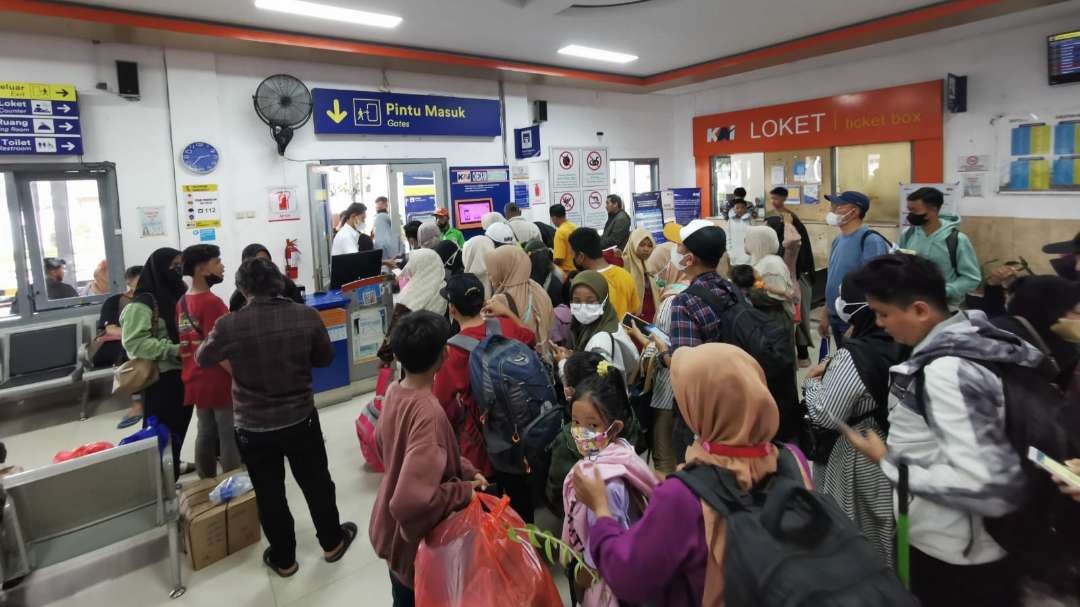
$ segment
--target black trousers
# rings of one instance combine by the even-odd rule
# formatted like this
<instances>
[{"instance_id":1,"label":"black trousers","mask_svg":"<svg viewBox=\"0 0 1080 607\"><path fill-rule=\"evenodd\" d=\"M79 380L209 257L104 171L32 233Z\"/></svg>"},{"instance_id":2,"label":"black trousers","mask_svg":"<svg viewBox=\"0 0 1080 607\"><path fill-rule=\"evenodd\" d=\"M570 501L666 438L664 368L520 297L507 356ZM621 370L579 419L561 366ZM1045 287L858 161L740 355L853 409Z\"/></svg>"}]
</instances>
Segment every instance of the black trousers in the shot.
<instances>
[{"instance_id":1,"label":"black trousers","mask_svg":"<svg viewBox=\"0 0 1080 607\"><path fill-rule=\"evenodd\" d=\"M1012 556L996 562L980 565L954 565L938 560L911 546L911 591L925 607L956 607L963 605L986 607L1012 607L1020 605L1022 578Z\"/></svg>"},{"instance_id":2,"label":"black trousers","mask_svg":"<svg viewBox=\"0 0 1080 607\"><path fill-rule=\"evenodd\" d=\"M143 393L144 406L143 427L147 425L149 416L155 416L160 424L164 424L169 430L172 449L174 479L179 476L180 454L193 412L193 407L184 406L184 387L180 370L161 373L157 382L146 388Z\"/></svg>"},{"instance_id":3,"label":"black trousers","mask_svg":"<svg viewBox=\"0 0 1080 607\"><path fill-rule=\"evenodd\" d=\"M320 545L327 553L339 546L344 537L336 504L335 486L330 476L325 446L317 412L313 412L304 422L286 428L265 432L256 432L237 428L236 434L242 460L247 467L256 495L260 522L271 548L270 560L278 568L290 568L295 562L296 544L294 522L285 495L285 460L288 459L290 468L305 497Z\"/></svg>"},{"instance_id":4,"label":"black trousers","mask_svg":"<svg viewBox=\"0 0 1080 607\"><path fill-rule=\"evenodd\" d=\"M510 498L510 505L521 517L523 521L530 524L534 522L535 506L531 475L516 475L496 471L492 480L498 484L506 495Z\"/></svg>"},{"instance_id":5,"label":"black trousers","mask_svg":"<svg viewBox=\"0 0 1080 607\"><path fill-rule=\"evenodd\" d=\"M413 589L406 586L397 579L393 572L390 572L391 589L392 593L393 607L415 607L415 594Z\"/></svg>"}]
</instances>

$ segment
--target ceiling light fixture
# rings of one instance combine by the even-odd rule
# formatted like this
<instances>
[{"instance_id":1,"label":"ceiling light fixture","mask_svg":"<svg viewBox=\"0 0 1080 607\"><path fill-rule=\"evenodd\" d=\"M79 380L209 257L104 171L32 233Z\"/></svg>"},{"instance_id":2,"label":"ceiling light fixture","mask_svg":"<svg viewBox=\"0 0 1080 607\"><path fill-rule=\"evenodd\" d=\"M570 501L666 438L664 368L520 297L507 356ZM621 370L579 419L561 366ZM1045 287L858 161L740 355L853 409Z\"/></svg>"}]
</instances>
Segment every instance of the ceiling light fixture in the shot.
<instances>
[{"instance_id":1,"label":"ceiling light fixture","mask_svg":"<svg viewBox=\"0 0 1080 607\"><path fill-rule=\"evenodd\" d=\"M368 26L387 28L397 27L402 21L401 17L358 10L299 0L255 0L254 5L260 9L275 11L316 18L345 22Z\"/></svg>"},{"instance_id":2,"label":"ceiling light fixture","mask_svg":"<svg viewBox=\"0 0 1080 607\"><path fill-rule=\"evenodd\" d=\"M610 62L623 64L634 61L639 58L635 55L576 45L569 45L557 50L559 54L567 55L600 61Z\"/></svg>"}]
</instances>

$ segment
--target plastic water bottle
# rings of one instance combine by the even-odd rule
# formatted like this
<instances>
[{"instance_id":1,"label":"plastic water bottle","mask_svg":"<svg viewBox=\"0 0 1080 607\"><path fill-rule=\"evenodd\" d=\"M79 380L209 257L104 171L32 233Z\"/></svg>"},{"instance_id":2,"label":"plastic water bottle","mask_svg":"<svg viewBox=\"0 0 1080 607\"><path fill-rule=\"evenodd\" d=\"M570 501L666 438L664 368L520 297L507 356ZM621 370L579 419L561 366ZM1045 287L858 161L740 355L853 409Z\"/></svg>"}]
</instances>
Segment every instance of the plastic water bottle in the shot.
<instances>
[{"instance_id":1,"label":"plastic water bottle","mask_svg":"<svg viewBox=\"0 0 1080 607\"><path fill-rule=\"evenodd\" d=\"M216 505L229 501L252 490L253 486L248 473L242 473L230 477L222 482L209 494L209 498L212 503Z\"/></svg>"}]
</instances>

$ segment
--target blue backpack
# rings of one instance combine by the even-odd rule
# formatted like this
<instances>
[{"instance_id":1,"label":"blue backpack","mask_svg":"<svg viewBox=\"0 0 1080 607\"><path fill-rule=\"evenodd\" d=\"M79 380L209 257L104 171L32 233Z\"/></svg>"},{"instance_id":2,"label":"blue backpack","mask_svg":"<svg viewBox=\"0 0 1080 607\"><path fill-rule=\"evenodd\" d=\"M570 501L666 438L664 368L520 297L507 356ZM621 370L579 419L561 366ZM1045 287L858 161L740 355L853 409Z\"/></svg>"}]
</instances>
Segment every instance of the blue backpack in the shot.
<instances>
[{"instance_id":1,"label":"blue backpack","mask_svg":"<svg viewBox=\"0 0 1080 607\"><path fill-rule=\"evenodd\" d=\"M545 450L559 432L563 422L563 411L559 404L547 369L535 352L524 343L504 336L498 319L488 319L485 324L486 336L482 341L458 333L447 342L469 353L470 388L480 410L486 449L495 470L512 474L528 474L531 470L530 460L534 463L542 462Z\"/></svg>"}]
</instances>

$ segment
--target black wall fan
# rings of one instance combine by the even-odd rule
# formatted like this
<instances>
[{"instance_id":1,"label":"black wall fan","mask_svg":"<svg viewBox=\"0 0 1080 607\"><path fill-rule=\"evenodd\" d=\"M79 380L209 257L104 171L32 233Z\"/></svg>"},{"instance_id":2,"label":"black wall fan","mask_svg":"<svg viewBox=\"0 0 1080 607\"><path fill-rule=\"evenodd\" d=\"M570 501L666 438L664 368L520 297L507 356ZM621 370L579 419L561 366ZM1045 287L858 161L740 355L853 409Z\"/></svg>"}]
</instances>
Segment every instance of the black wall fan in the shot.
<instances>
[{"instance_id":1,"label":"black wall fan","mask_svg":"<svg viewBox=\"0 0 1080 607\"><path fill-rule=\"evenodd\" d=\"M260 83L253 97L254 108L260 119L270 127L272 136L276 142L279 155L284 156L285 150L293 136L294 130L306 124L312 114L313 103L311 93L304 83L291 75L277 74L269 77Z\"/></svg>"}]
</instances>

